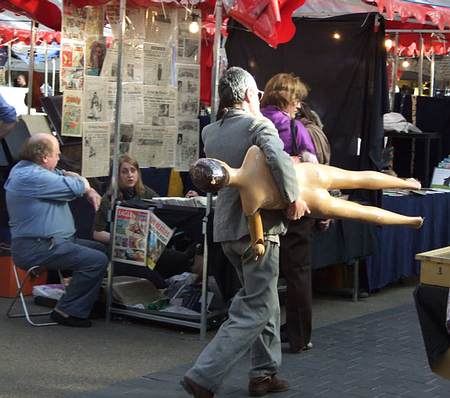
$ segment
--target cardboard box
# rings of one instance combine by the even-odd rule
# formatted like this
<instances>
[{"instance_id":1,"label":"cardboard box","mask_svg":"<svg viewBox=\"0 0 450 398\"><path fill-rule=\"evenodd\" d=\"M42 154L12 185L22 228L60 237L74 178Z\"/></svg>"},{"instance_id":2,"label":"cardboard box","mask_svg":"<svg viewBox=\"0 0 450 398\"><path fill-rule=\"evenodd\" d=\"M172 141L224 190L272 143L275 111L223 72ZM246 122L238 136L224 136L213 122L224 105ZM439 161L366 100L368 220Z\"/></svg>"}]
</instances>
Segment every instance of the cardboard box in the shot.
<instances>
[{"instance_id":1,"label":"cardboard box","mask_svg":"<svg viewBox=\"0 0 450 398\"><path fill-rule=\"evenodd\" d=\"M450 287L450 246L426 252L417 254L415 259L421 261L420 278L420 282L423 284L445 287Z\"/></svg>"},{"instance_id":2,"label":"cardboard box","mask_svg":"<svg viewBox=\"0 0 450 398\"><path fill-rule=\"evenodd\" d=\"M11 256L0 256L0 297L6 297L10 298L15 296L17 292L17 286L13 269L13 262ZM24 295L31 295L33 286L38 285L45 284L47 281L47 270L41 270L39 276L29 278L27 282L24 287L23 291ZM23 269L18 269L19 279L22 281L26 273Z\"/></svg>"}]
</instances>

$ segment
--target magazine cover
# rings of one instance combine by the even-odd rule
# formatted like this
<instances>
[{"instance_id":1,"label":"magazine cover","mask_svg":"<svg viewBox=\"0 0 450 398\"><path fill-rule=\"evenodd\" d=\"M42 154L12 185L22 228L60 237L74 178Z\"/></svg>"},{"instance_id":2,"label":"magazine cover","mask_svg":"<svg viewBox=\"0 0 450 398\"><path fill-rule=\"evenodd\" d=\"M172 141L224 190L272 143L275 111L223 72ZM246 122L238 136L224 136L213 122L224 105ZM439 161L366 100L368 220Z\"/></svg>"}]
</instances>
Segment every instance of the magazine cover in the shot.
<instances>
[{"instance_id":1,"label":"magazine cover","mask_svg":"<svg viewBox=\"0 0 450 398\"><path fill-rule=\"evenodd\" d=\"M170 228L152 212L150 214L148 241L147 265L150 269L154 269L158 260L171 238L174 232L174 230Z\"/></svg>"},{"instance_id":2,"label":"magazine cover","mask_svg":"<svg viewBox=\"0 0 450 398\"><path fill-rule=\"evenodd\" d=\"M135 209L118 206L116 209L114 229L115 232L113 246L112 260L142 266L146 266L147 248L147 241L150 212L147 210Z\"/></svg>"}]
</instances>

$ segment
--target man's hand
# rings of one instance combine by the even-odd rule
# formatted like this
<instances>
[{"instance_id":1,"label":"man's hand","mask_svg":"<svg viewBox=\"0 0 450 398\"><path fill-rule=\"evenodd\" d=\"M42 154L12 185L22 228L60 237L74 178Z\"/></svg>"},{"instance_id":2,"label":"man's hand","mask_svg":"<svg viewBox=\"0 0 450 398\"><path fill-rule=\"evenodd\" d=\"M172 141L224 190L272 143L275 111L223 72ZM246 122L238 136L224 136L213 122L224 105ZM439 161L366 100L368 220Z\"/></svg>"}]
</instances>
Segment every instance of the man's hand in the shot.
<instances>
[{"instance_id":1,"label":"man's hand","mask_svg":"<svg viewBox=\"0 0 450 398\"><path fill-rule=\"evenodd\" d=\"M187 198L198 197L199 195L196 191L192 190L190 190L186 193L185 197Z\"/></svg>"},{"instance_id":2,"label":"man's hand","mask_svg":"<svg viewBox=\"0 0 450 398\"><path fill-rule=\"evenodd\" d=\"M286 215L288 219L293 220L297 220L304 216L306 214L310 214L311 212L308 207L306 203L303 199L297 199L296 201L291 203L287 209L286 211Z\"/></svg>"},{"instance_id":3,"label":"man's hand","mask_svg":"<svg viewBox=\"0 0 450 398\"><path fill-rule=\"evenodd\" d=\"M98 210L101 202L101 196L92 188L90 188L85 194L87 199L93 206L96 212Z\"/></svg>"}]
</instances>

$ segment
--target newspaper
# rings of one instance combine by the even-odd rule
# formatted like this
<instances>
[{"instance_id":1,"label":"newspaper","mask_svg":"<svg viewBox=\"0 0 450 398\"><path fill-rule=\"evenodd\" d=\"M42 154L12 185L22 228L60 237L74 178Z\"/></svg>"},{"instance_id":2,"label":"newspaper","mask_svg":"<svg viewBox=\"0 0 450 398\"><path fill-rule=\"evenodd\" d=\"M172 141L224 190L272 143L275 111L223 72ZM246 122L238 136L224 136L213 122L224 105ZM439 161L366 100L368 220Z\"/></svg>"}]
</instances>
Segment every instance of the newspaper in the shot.
<instances>
[{"instance_id":1,"label":"newspaper","mask_svg":"<svg viewBox=\"0 0 450 398\"><path fill-rule=\"evenodd\" d=\"M170 228L151 211L150 216L149 227L147 261L147 265L150 269L154 269L158 260L171 238L174 232L174 230Z\"/></svg>"},{"instance_id":2,"label":"newspaper","mask_svg":"<svg viewBox=\"0 0 450 398\"><path fill-rule=\"evenodd\" d=\"M180 9L178 12L178 37L177 58L177 62L184 63L200 63L201 34L201 29L196 33L190 33L189 26L194 19L200 23L201 23L201 16L194 11L192 13L189 17L184 10Z\"/></svg>"},{"instance_id":3,"label":"newspaper","mask_svg":"<svg viewBox=\"0 0 450 398\"><path fill-rule=\"evenodd\" d=\"M123 56L122 61L123 61L122 74L122 80L125 82L138 82L142 83L144 80L144 51L143 47L142 42L129 42L124 44ZM118 61L116 57L116 59L112 61L116 63L116 70Z\"/></svg>"},{"instance_id":4,"label":"newspaper","mask_svg":"<svg viewBox=\"0 0 450 398\"><path fill-rule=\"evenodd\" d=\"M199 112L200 90L200 69L199 65L187 64L177 64L177 75L178 97L178 117L198 117Z\"/></svg>"},{"instance_id":5,"label":"newspaper","mask_svg":"<svg viewBox=\"0 0 450 398\"><path fill-rule=\"evenodd\" d=\"M129 7L126 11L126 26L124 38L127 39L137 39L143 41L145 38L145 22L147 11L145 8L141 8Z\"/></svg>"},{"instance_id":6,"label":"newspaper","mask_svg":"<svg viewBox=\"0 0 450 398\"><path fill-rule=\"evenodd\" d=\"M105 86L107 83L106 79L102 78L103 77L86 76L84 84L84 122L94 122L109 121L107 117L106 99L106 95Z\"/></svg>"},{"instance_id":7,"label":"newspaper","mask_svg":"<svg viewBox=\"0 0 450 398\"><path fill-rule=\"evenodd\" d=\"M84 72L83 68L66 68L62 67L60 77L61 75L61 81L60 83L61 91L72 90L83 90L84 80Z\"/></svg>"},{"instance_id":8,"label":"newspaper","mask_svg":"<svg viewBox=\"0 0 450 398\"><path fill-rule=\"evenodd\" d=\"M171 45L171 43L175 43L177 32L177 10L166 7L163 9L159 7L157 8L148 8L148 16L146 30L146 36L145 40L148 42L158 43L166 45Z\"/></svg>"},{"instance_id":9,"label":"newspaper","mask_svg":"<svg viewBox=\"0 0 450 398\"><path fill-rule=\"evenodd\" d=\"M61 44L61 66L64 68L84 68L84 42L80 41L68 40L63 40Z\"/></svg>"},{"instance_id":10,"label":"newspaper","mask_svg":"<svg viewBox=\"0 0 450 398\"><path fill-rule=\"evenodd\" d=\"M63 99L62 129L62 136L70 136L81 137L82 133L81 129L82 115L82 91L77 91L72 90L64 92Z\"/></svg>"},{"instance_id":11,"label":"newspaper","mask_svg":"<svg viewBox=\"0 0 450 398\"><path fill-rule=\"evenodd\" d=\"M130 148L133 141L134 133L134 125L132 124L122 124L120 125L119 136L119 155L128 154L130 153Z\"/></svg>"},{"instance_id":12,"label":"newspaper","mask_svg":"<svg viewBox=\"0 0 450 398\"><path fill-rule=\"evenodd\" d=\"M61 80L60 85L62 91L69 90L81 90L83 86L84 55L84 42L64 39L61 45Z\"/></svg>"},{"instance_id":13,"label":"newspaper","mask_svg":"<svg viewBox=\"0 0 450 398\"><path fill-rule=\"evenodd\" d=\"M134 135L133 142L131 146L131 154L139 163L141 167L175 167L175 153L176 131L176 127L161 127L144 124L134 126Z\"/></svg>"},{"instance_id":14,"label":"newspaper","mask_svg":"<svg viewBox=\"0 0 450 398\"><path fill-rule=\"evenodd\" d=\"M170 84L172 80L172 55L171 48L165 45L154 43L144 43L144 84L151 85L166 86Z\"/></svg>"},{"instance_id":15,"label":"newspaper","mask_svg":"<svg viewBox=\"0 0 450 398\"><path fill-rule=\"evenodd\" d=\"M99 76L103 65L107 50L106 43L106 37L97 35L86 36L86 75Z\"/></svg>"},{"instance_id":16,"label":"newspaper","mask_svg":"<svg viewBox=\"0 0 450 398\"><path fill-rule=\"evenodd\" d=\"M85 30L84 32L85 36L97 35L98 36L103 34L105 11L104 7L100 6L94 6L92 7L85 7L86 19L85 26Z\"/></svg>"},{"instance_id":17,"label":"newspaper","mask_svg":"<svg viewBox=\"0 0 450 398\"><path fill-rule=\"evenodd\" d=\"M176 158L175 169L178 171L189 171L190 166L198 159L199 153L199 119L178 119L178 126L176 148Z\"/></svg>"},{"instance_id":18,"label":"newspaper","mask_svg":"<svg viewBox=\"0 0 450 398\"><path fill-rule=\"evenodd\" d=\"M103 122L104 123L83 123L82 156L82 175L85 177L95 177L108 176L110 171L110 153L109 148L111 125L112 124Z\"/></svg>"},{"instance_id":19,"label":"newspaper","mask_svg":"<svg viewBox=\"0 0 450 398\"><path fill-rule=\"evenodd\" d=\"M171 87L144 86L144 123L162 127L167 126L176 126L177 100L177 92L175 88Z\"/></svg>"},{"instance_id":20,"label":"newspaper","mask_svg":"<svg viewBox=\"0 0 450 398\"><path fill-rule=\"evenodd\" d=\"M77 7L74 5L72 0L64 0L63 3L62 24L62 36L67 39L73 39L80 40L83 38L84 34L86 19L86 9Z\"/></svg>"},{"instance_id":21,"label":"newspaper","mask_svg":"<svg viewBox=\"0 0 450 398\"><path fill-rule=\"evenodd\" d=\"M121 121L124 123L144 123L144 106L143 89L143 85L139 83L124 83L122 86L122 96Z\"/></svg>"},{"instance_id":22,"label":"newspaper","mask_svg":"<svg viewBox=\"0 0 450 398\"><path fill-rule=\"evenodd\" d=\"M147 250L147 244L149 221L150 211L146 210L126 208L121 206L117 206L116 210L114 226L114 237L112 253L112 260L142 266L146 266Z\"/></svg>"}]
</instances>

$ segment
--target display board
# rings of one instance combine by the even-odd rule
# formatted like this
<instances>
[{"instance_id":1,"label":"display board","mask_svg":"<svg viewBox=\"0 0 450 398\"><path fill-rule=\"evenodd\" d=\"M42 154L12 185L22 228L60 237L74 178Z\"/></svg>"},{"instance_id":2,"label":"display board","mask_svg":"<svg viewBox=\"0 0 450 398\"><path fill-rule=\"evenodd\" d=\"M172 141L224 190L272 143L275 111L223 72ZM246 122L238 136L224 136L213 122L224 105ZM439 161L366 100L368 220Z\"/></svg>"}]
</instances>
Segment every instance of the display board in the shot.
<instances>
[{"instance_id":1,"label":"display board","mask_svg":"<svg viewBox=\"0 0 450 398\"><path fill-rule=\"evenodd\" d=\"M189 167L198 157L199 140L200 50L201 32L191 33L188 27L195 17L195 12L181 8L155 6L148 8L129 8L126 12L127 28L122 42L123 46L121 78L122 97L119 154L128 154L137 159L141 167L172 167L180 171L187 171ZM104 6L83 8L74 7L71 0L64 0L62 36L61 84L63 94L62 136L83 137L83 149L82 174L87 177L101 176L109 174L117 86L119 19L119 2L113 1ZM103 32L103 22L106 18L111 27L112 37L104 37Z\"/></svg>"}]
</instances>

